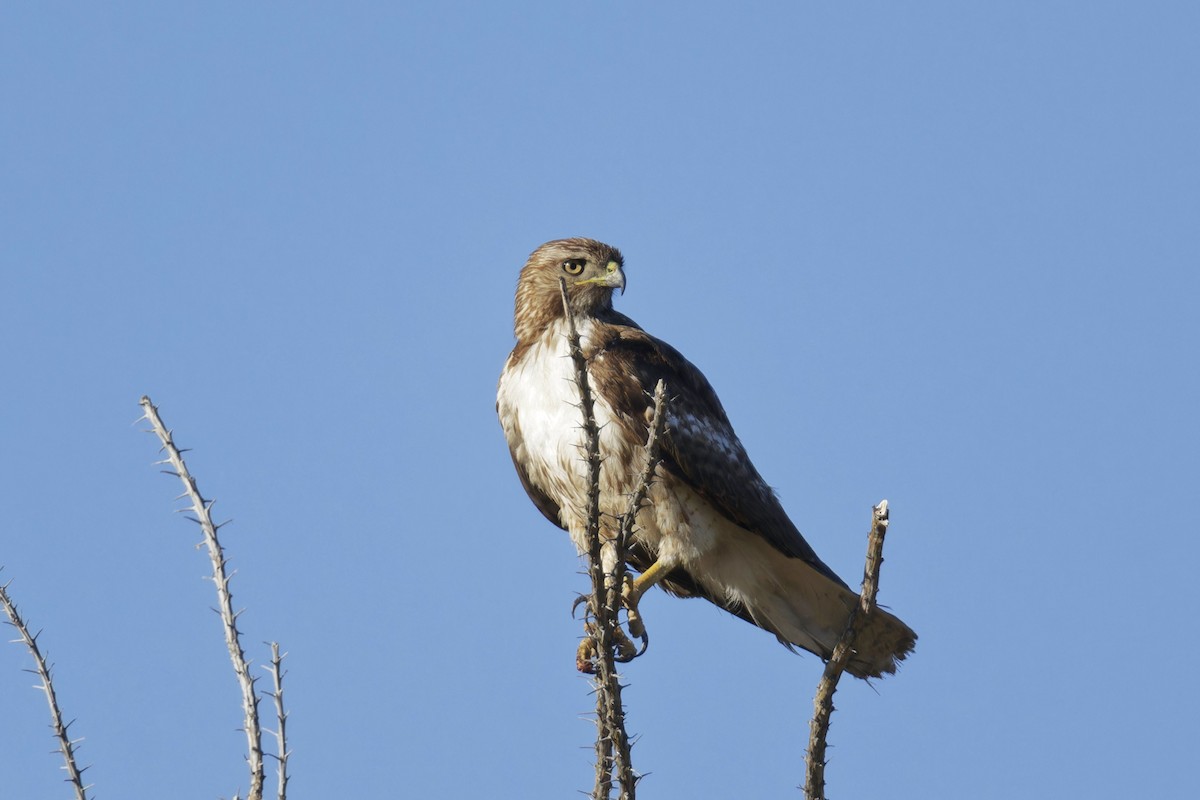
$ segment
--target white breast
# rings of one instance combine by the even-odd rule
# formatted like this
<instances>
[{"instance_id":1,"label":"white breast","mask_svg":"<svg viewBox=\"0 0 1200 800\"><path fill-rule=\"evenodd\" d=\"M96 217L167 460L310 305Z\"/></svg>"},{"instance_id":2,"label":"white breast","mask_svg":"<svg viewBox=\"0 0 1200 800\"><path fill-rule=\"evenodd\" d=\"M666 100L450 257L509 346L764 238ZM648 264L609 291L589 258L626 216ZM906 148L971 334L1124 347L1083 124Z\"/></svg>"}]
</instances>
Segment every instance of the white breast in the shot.
<instances>
[{"instance_id":1,"label":"white breast","mask_svg":"<svg viewBox=\"0 0 1200 800\"><path fill-rule=\"evenodd\" d=\"M550 327L541 339L526 351L520 362L508 365L501 377L498 392L498 412L509 444L519 462L526 465L530 481L554 500L561 507L560 519L579 544L583 533L587 478L579 392L565 334L565 324L560 321ZM601 435L601 457L605 458L617 455L622 445L617 425L611 424L613 417L610 407L596 394L595 412ZM606 485L620 470L604 470L603 499L614 498L622 491L621 487ZM585 321L580 325L580 336L586 346L592 323Z\"/></svg>"}]
</instances>

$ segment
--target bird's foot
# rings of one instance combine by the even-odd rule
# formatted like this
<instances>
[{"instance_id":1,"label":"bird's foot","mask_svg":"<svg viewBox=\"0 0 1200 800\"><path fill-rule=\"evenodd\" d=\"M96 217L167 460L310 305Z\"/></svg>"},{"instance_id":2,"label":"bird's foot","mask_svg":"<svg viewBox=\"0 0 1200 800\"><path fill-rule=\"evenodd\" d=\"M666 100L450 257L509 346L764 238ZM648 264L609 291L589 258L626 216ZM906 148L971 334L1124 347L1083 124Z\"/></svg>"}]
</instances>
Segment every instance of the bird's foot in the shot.
<instances>
[{"instance_id":1,"label":"bird's foot","mask_svg":"<svg viewBox=\"0 0 1200 800\"><path fill-rule=\"evenodd\" d=\"M643 619L640 614L639 607L640 599L644 591L639 588L636 581L626 574L624 578L624 583L622 589L622 604L627 613L627 626L631 636L641 639L643 644L642 653L648 645L648 637Z\"/></svg>"},{"instance_id":2,"label":"bird's foot","mask_svg":"<svg viewBox=\"0 0 1200 800\"><path fill-rule=\"evenodd\" d=\"M643 634L637 637L641 639L642 645L640 650L618 624L614 626L614 660L620 663L627 663L644 653L648 645L648 638Z\"/></svg>"},{"instance_id":3,"label":"bird's foot","mask_svg":"<svg viewBox=\"0 0 1200 800\"><path fill-rule=\"evenodd\" d=\"M591 623L586 623L585 628L585 634L577 649L576 662L576 667L579 672L587 674L595 674L595 662L598 651Z\"/></svg>"},{"instance_id":4,"label":"bird's foot","mask_svg":"<svg viewBox=\"0 0 1200 800\"><path fill-rule=\"evenodd\" d=\"M585 626L585 635L577 648L576 667L579 672L587 674L595 674L599 650L596 624L589 621ZM644 646L640 652L633 642L618 625L613 628L612 644L614 661L620 663L628 663L644 652Z\"/></svg>"},{"instance_id":5,"label":"bird's foot","mask_svg":"<svg viewBox=\"0 0 1200 800\"><path fill-rule=\"evenodd\" d=\"M638 601L642 593L633 580L626 576L620 599L620 605L626 609L628 634L614 618L610 638L614 661L626 664L647 651L648 637L643 620L638 610ZM578 671L593 675L599 652L600 633L593 610L589 605L588 620L585 624L585 635L577 650L576 665ZM590 596L579 596L572 607L573 614L581 604L589 604ZM634 643L634 639L640 640L640 647Z\"/></svg>"}]
</instances>

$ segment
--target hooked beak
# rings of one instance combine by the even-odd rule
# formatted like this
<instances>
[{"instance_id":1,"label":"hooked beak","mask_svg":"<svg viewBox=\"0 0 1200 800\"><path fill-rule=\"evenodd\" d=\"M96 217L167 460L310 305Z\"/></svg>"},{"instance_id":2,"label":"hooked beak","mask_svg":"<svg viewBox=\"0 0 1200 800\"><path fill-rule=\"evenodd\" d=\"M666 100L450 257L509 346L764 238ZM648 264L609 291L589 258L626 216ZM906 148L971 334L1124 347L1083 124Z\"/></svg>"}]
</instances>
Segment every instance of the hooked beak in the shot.
<instances>
[{"instance_id":1,"label":"hooked beak","mask_svg":"<svg viewBox=\"0 0 1200 800\"><path fill-rule=\"evenodd\" d=\"M626 286L625 277L619 265L616 261L610 261L606 266L605 275L578 282L584 284L595 284L606 288L619 289L623 295Z\"/></svg>"},{"instance_id":2,"label":"hooked beak","mask_svg":"<svg viewBox=\"0 0 1200 800\"><path fill-rule=\"evenodd\" d=\"M614 261L610 261L607 265L606 270L609 280L606 285L615 288L619 288L623 296L626 284L625 277L619 265Z\"/></svg>"}]
</instances>

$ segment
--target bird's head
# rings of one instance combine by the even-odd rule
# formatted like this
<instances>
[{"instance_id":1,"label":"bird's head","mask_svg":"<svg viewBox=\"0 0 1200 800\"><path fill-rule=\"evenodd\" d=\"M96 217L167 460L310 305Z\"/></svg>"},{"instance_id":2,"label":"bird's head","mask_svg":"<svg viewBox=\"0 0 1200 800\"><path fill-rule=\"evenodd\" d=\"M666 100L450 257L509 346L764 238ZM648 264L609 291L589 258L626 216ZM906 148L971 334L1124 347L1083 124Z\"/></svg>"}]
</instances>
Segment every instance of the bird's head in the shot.
<instances>
[{"instance_id":1,"label":"bird's head","mask_svg":"<svg viewBox=\"0 0 1200 800\"><path fill-rule=\"evenodd\" d=\"M572 238L546 242L531 254L520 274L516 298L516 333L519 340L539 334L553 319L563 316L560 281L565 279L570 306L576 315L588 315L612 308L613 289L625 289L622 254L616 248L595 240L584 238Z\"/></svg>"}]
</instances>

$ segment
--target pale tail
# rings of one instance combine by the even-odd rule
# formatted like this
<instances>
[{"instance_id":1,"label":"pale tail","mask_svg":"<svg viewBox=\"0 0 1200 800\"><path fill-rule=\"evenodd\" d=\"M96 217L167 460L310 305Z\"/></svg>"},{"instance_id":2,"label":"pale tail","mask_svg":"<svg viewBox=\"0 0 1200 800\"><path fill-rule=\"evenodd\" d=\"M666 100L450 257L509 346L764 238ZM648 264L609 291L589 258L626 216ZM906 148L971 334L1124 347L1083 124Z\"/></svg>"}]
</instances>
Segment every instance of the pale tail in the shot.
<instances>
[{"instance_id":1,"label":"pale tail","mask_svg":"<svg viewBox=\"0 0 1200 800\"><path fill-rule=\"evenodd\" d=\"M773 575L761 577L756 587L748 592L739 592L744 610L755 624L775 634L784 645L799 647L828 659L845 629L850 611L859 601L859 596L820 573L801 560L779 555L771 564ZM913 650L917 636L913 630L889 612L877 607L859 628L847 671L860 678L878 677L895 672L898 663Z\"/></svg>"}]
</instances>

